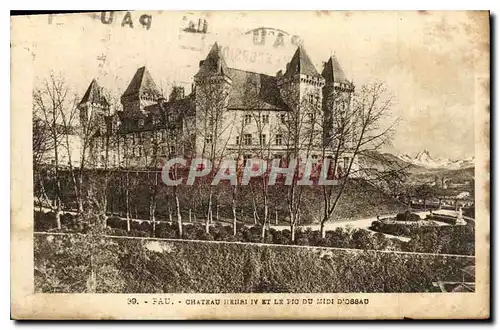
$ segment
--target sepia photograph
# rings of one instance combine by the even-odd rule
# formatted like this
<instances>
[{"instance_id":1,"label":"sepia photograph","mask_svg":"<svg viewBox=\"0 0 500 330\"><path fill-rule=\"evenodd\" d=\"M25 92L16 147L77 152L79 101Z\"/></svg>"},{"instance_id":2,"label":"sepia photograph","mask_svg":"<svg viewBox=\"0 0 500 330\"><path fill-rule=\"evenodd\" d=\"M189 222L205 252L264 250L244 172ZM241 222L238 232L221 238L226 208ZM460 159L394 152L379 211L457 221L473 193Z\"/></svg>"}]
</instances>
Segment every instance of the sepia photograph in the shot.
<instances>
[{"instance_id":1,"label":"sepia photograph","mask_svg":"<svg viewBox=\"0 0 500 330\"><path fill-rule=\"evenodd\" d=\"M97 12L11 16L11 112L12 120L11 183L12 314L15 319L315 319L482 318L490 317L489 238L490 17L488 11L148 11L107 11Z\"/></svg>"}]
</instances>

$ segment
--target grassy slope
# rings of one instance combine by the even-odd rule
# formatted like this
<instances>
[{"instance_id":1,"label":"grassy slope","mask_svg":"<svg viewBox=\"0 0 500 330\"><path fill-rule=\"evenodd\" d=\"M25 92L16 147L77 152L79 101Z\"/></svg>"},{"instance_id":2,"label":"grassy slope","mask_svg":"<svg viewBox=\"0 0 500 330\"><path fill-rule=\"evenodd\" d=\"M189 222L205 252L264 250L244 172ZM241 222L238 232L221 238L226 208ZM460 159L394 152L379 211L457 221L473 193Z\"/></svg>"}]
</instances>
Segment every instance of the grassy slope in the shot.
<instances>
[{"instance_id":1,"label":"grassy slope","mask_svg":"<svg viewBox=\"0 0 500 330\"><path fill-rule=\"evenodd\" d=\"M460 269L473 263L473 259L453 257L387 253L357 250L332 250L295 247L247 245L242 244L145 240L131 239L108 239L94 249L94 253L117 256L114 262L107 261L97 266L98 281L97 292L171 293L288 292L415 292L435 291L431 282L441 280L460 280ZM86 283L90 272L87 266L91 253L86 254L83 239L67 236L54 236L52 240L43 235L35 235L35 291L40 292L85 292L85 285L74 285L74 283ZM99 255L93 254L93 260L100 260ZM73 251L81 251L82 255L75 256Z\"/></svg>"}]
</instances>

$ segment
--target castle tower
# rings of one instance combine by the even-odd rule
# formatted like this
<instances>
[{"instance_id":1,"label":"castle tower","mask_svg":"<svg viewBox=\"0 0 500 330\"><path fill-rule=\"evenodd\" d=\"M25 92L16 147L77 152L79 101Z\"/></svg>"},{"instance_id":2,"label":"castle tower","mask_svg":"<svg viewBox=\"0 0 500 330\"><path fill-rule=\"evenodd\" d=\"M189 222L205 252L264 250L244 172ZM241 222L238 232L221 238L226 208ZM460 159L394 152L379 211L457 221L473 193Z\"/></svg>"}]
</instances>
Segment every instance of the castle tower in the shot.
<instances>
[{"instance_id":1,"label":"castle tower","mask_svg":"<svg viewBox=\"0 0 500 330\"><path fill-rule=\"evenodd\" d=\"M89 127L96 128L100 128L105 124L104 117L110 115L110 105L105 96L103 88L97 84L96 79L93 79L78 106L80 117L80 126L85 132Z\"/></svg>"},{"instance_id":2,"label":"castle tower","mask_svg":"<svg viewBox=\"0 0 500 330\"><path fill-rule=\"evenodd\" d=\"M281 70L278 74L278 82L282 96L285 101L291 109L305 109L304 104L311 104L320 107L322 100L322 91L321 89L324 85L324 79L318 72L307 54L303 46L299 46L293 56L291 61L287 65L285 73L281 76Z\"/></svg>"},{"instance_id":3,"label":"castle tower","mask_svg":"<svg viewBox=\"0 0 500 330\"><path fill-rule=\"evenodd\" d=\"M162 97L158 88L148 70L143 66L137 70L135 74L121 98L121 102L123 106L124 113L128 115L136 115L144 112L145 107L155 104Z\"/></svg>"},{"instance_id":4,"label":"castle tower","mask_svg":"<svg viewBox=\"0 0 500 330\"><path fill-rule=\"evenodd\" d=\"M196 103L196 150L198 155L214 155L222 145L217 146L217 141L230 138L222 136L224 132L221 128L225 123L227 115L226 111L232 84L232 80L229 74L229 70L223 57L221 51L221 47L215 42L204 61L200 61L199 69L194 78L195 83L194 88ZM230 132L225 132L226 135Z\"/></svg>"},{"instance_id":5,"label":"castle tower","mask_svg":"<svg viewBox=\"0 0 500 330\"><path fill-rule=\"evenodd\" d=\"M354 89L354 84L347 79L335 55L332 55L324 65L322 75L325 81L325 85L323 88L323 108L325 116L325 120L326 132L332 132L333 119L336 114L340 114L344 111L348 111L351 107L351 100Z\"/></svg>"}]
</instances>

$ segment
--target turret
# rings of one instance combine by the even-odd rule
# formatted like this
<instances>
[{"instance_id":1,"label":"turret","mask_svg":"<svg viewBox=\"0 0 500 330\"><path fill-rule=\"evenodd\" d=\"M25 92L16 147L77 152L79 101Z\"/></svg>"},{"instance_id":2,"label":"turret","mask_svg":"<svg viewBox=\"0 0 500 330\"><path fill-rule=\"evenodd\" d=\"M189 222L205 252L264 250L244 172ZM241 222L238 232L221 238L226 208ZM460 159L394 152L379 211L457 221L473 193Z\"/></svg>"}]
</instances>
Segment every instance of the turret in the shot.
<instances>
[{"instance_id":1,"label":"turret","mask_svg":"<svg viewBox=\"0 0 500 330\"><path fill-rule=\"evenodd\" d=\"M232 83L232 79L229 73L230 72L222 55L220 46L215 42L204 61L200 61L199 69L194 78L195 86L194 91L196 103L196 124L198 132L196 147L198 154L212 153L218 151L212 148L216 143L217 136L214 135L221 131L216 129L217 125L221 125L224 120L231 90Z\"/></svg>"},{"instance_id":2,"label":"turret","mask_svg":"<svg viewBox=\"0 0 500 330\"><path fill-rule=\"evenodd\" d=\"M293 56L291 61L287 64L285 73L283 74L281 70L277 74L278 82L283 99L288 103L289 107L293 108L305 101L315 104L321 105L322 94L321 89L325 84L324 79L317 71L311 60L307 54L303 46L299 46Z\"/></svg>"},{"instance_id":3,"label":"turret","mask_svg":"<svg viewBox=\"0 0 500 330\"><path fill-rule=\"evenodd\" d=\"M199 62L199 68L198 72L194 75L195 84L198 85L211 82L212 83L223 82L231 84L231 79L229 75L229 70L223 57L221 52L221 48L216 42L210 50L205 60Z\"/></svg>"},{"instance_id":4,"label":"turret","mask_svg":"<svg viewBox=\"0 0 500 330\"><path fill-rule=\"evenodd\" d=\"M103 120L104 117L110 115L110 105L105 96L104 89L98 85L96 79L93 79L78 106L80 114L80 125L85 131L89 125L96 127L102 126L98 121Z\"/></svg>"},{"instance_id":5,"label":"turret","mask_svg":"<svg viewBox=\"0 0 500 330\"><path fill-rule=\"evenodd\" d=\"M325 117L325 129L326 137L328 138L333 129L333 124L336 115L341 115L351 109L351 99L355 88L353 83L347 79L342 69L336 56L332 55L323 65L322 77L325 79L325 85L323 88L323 110ZM344 118L348 118L350 116L344 116Z\"/></svg>"},{"instance_id":6,"label":"turret","mask_svg":"<svg viewBox=\"0 0 500 330\"><path fill-rule=\"evenodd\" d=\"M143 66L137 70L135 74L123 95L121 97L121 103L122 103L124 112L129 115L132 115L144 112L145 107L155 104L162 96L158 88L149 72L145 66Z\"/></svg>"}]
</instances>

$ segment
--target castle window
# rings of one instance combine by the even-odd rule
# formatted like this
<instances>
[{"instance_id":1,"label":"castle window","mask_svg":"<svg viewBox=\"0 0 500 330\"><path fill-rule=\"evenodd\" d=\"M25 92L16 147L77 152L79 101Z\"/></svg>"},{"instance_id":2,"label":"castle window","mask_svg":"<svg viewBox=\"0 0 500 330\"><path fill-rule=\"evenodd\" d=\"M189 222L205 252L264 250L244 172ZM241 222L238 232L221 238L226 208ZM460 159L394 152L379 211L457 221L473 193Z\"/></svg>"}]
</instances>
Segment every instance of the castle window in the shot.
<instances>
[{"instance_id":1,"label":"castle window","mask_svg":"<svg viewBox=\"0 0 500 330\"><path fill-rule=\"evenodd\" d=\"M260 134L260 144L262 145L266 144L266 134Z\"/></svg>"},{"instance_id":2,"label":"castle window","mask_svg":"<svg viewBox=\"0 0 500 330\"><path fill-rule=\"evenodd\" d=\"M244 135L244 139L243 141L244 145L251 145L252 143L252 138L251 134L246 134Z\"/></svg>"},{"instance_id":3,"label":"castle window","mask_svg":"<svg viewBox=\"0 0 500 330\"><path fill-rule=\"evenodd\" d=\"M308 96L309 100L310 103L314 103L315 99L315 96L313 94L309 94Z\"/></svg>"},{"instance_id":4,"label":"castle window","mask_svg":"<svg viewBox=\"0 0 500 330\"><path fill-rule=\"evenodd\" d=\"M176 153L176 149L175 146L170 146L170 154L175 154Z\"/></svg>"},{"instance_id":5,"label":"castle window","mask_svg":"<svg viewBox=\"0 0 500 330\"><path fill-rule=\"evenodd\" d=\"M205 137L207 138L205 139L207 144L212 144L213 142L213 138L211 134L209 134Z\"/></svg>"},{"instance_id":6,"label":"castle window","mask_svg":"<svg viewBox=\"0 0 500 330\"><path fill-rule=\"evenodd\" d=\"M240 136L236 136L236 144L239 145L240 143Z\"/></svg>"},{"instance_id":7,"label":"castle window","mask_svg":"<svg viewBox=\"0 0 500 330\"><path fill-rule=\"evenodd\" d=\"M251 114L247 114L245 115L244 116L244 122L245 126L246 124L250 124L251 122L252 116Z\"/></svg>"},{"instance_id":8,"label":"castle window","mask_svg":"<svg viewBox=\"0 0 500 330\"><path fill-rule=\"evenodd\" d=\"M264 124L268 124L269 122L269 116L268 114L264 114L263 116L262 114L262 123Z\"/></svg>"},{"instance_id":9,"label":"castle window","mask_svg":"<svg viewBox=\"0 0 500 330\"><path fill-rule=\"evenodd\" d=\"M343 159L344 165L344 169L347 169L349 166L349 160L351 160L347 157L344 157Z\"/></svg>"},{"instance_id":10,"label":"castle window","mask_svg":"<svg viewBox=\"0 0 500 330\"><path fill-rule=\"evenodd\" d=\"M305 115L307 115L307 119L309 122L313 122L314 117L312 112L309 112Z\"/></svg>"},{"instance_id":11,"label":"castle window","mask_svg":"<svg viewBox=\"0 0 500 330\"><path fill-rule=\"evenodd\" d=\"M142 146L139 146L138 149L138 156L141 157L142 155Z\"/></svg>"},{"instance_id":12,"label":"castle window","mask_svg":"<svg viewBox=\"0 0 500 330\"><path fill-rule=\"evenodd\" d=\"M281 115L280 113L280 119L281 123L285 123L286 119L286 114L282 113Z\"/></svg>"},{"instance_id":13,"label":"castle window","mask_svg":"<svg viewBox=\"0 0 500 330\"><path fill-rule=\"evenodd\" d=\"M277 134L275 137L275 144L278 145L282 145L283 143L282 135L281 134Z\"/></svg>"},{"instance_id":14,"label":"castle window","mask_svg":"<svg viewBox=\"0 0 500 330\"><path fill-rule=\"evenodd\" d=\"M144 125L144 119L139 119L138 122L138 126L142 128Z\"/></svg>"},{"instance_id":15,"label":"castle window","mask_svg":"<svg viewBox=\"0 0 500 330\"><path fill-rule=\"evenodd\" d=\"M251 160L252 156L253 155L245 154L247 155L243 155L244 164L246 164L248 160Z\"/></svg>"}]
</instances>

